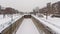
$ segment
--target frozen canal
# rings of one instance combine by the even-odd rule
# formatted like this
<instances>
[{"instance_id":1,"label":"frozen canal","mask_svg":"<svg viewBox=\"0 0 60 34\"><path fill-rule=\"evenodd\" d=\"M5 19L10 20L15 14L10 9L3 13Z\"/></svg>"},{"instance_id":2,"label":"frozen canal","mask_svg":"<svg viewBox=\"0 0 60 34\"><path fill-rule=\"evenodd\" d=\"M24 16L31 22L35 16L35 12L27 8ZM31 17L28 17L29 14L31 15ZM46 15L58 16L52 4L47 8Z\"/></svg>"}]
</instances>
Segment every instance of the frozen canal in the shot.
<instances>
[{"instance_id":1,"label":"frozen canal","mask_svg":"<svg viewBox=\"0 0 60 34\"><path fill-rule=\"evenodd\" d=\"M17 31L16 34L39 34L39 33L36 27L31 19L27 18L28 19L24 19L21 25Z\"/></svg>"}]
</instances>

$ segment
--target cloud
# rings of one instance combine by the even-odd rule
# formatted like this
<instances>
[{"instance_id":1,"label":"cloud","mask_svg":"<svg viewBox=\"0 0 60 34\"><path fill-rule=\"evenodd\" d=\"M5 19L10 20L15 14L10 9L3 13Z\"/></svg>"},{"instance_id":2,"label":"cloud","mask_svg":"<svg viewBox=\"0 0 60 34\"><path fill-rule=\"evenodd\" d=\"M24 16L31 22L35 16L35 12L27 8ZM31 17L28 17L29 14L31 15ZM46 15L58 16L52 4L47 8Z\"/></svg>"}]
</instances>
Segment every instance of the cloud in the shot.
<instances>
[{"instance_id":1,"label":"cloud","mask_svg":"<svg viewBox=\"0 0 60 34\"><path fill-rule=\"evenodd\" d=\"M0 5L1 5L5 7L12 7L20 11L27 12L25 11L29 12L32 11L33 8L37 7L37 6L41 8L47 5L46 4L46 3L51 2L53 3L58 1L60 0L0 0Z\"/></svg>"}]
</instances>

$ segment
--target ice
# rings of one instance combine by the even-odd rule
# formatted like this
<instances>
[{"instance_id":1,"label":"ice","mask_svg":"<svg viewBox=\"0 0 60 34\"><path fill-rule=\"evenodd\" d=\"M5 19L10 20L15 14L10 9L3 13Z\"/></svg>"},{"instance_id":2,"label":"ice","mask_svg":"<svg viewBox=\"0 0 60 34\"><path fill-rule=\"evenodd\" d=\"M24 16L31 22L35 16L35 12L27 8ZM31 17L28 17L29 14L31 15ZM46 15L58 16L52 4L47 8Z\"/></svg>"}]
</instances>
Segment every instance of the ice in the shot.
<instances>
[{"instance_id":1,"label":"ice","mask_svg":"<svg viewBox=\"0 0 60 34\"><path fill-rule=\"evenodd\" d=\"M16 34L39 34L38 30L37 29L32 20L28 18L29 19L24 19L21 25L17 31Z\"/></svg>"}]
</instances>

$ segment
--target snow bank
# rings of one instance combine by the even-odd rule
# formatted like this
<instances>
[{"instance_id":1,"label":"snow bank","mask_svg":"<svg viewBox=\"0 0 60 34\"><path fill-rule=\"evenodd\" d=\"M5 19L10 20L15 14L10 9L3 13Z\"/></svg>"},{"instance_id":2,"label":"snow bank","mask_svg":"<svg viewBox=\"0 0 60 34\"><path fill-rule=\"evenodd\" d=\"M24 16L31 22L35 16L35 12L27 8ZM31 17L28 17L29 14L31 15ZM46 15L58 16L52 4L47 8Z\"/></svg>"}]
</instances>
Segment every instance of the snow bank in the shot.
<instances>
[{"instance_id":1,"label":"snow bank","mask_svg":"<svg viewBox=\"0 0 60 34\"><path fill-rule=\"evenodd\" d=\"M13 21L10 19L12 18L6 15L5 15L4 19L3 17L1 17L0 22L0 32L13 23L17 20L22 17L22 15L16 14L14 14L13 17Z\"/></svg>"},{"instance_id":2,"label":"snow bank","mask_svg":"<svg viewBox=\"0 0 60 34\"><path fill-rule=\"evenodd\" d=\"M47 26L58 34L60 34L60 24L59 26L60 22L60 18L55 18L57 17L53 18L49 16L48 15L48 19L46 21L46 16L43 17L45 18L41 18L37 16L33 15L31 16L33 16L38 20L44 24L46 26Z\"/></svg>"}]
</instances>

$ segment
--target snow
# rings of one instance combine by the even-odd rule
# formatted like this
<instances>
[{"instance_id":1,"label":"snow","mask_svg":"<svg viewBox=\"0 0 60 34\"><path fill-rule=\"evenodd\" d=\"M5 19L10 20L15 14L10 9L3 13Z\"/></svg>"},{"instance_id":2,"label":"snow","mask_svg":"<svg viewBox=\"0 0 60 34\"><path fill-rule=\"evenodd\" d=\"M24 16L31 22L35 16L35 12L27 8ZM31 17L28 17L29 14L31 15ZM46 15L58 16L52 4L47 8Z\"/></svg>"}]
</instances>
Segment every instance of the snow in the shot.
<instances>
[{"instance_id":1,"label":"snow","mask_svg":"<svg viewBox=\"0 0 60 34\"><path fill-rule=\"evenodd\" d=\"M39 33L36 27L31 19L27 18L28 19L24 19L21 25L17 31L16 34L39 34Z\"/></svg>"},{"instance_id":2,"label":"snow","mask_svg":"<svg viewBox=\"0 0 60 34\"><path fill-rule=\"evenodd\" d=\"M11 18L12 20L11 15L7 15L9 16L5 15L4 19L3 16L4 15L0 15L1 16L0 19L0 32L13 23L17 20L22 17L22 15L16 14L13 15L13 20L12 22Z\"/></svg>"},{"instance_id":3,"label":"snow","mask_svg":"<svg viewBox=\"0 0 60 34\"><path fill-rule=\"evenodd\" d=\"M44 21L45 19L48 23L49 21L51 25L52 24L57 27L60 28L60 18L55 18L57 17L53 18L49 16L48 17L47 21L44 17Z\"/></svg>"},{"instance_id":4,"label":"snow","mask_svg":"<svg viewBox=\"0 0 60 34\"><path fill-rule=\"evenodd\" d=\"M6 16L4 17L6 18L1 17L0 20L0 24L4 24L6 22L10 21L12 19Z\"/></svg>"},{"instance_id":5,"label":"snow","mask_svg":"<svg viewBox=\"0 0 60 34\"><path fill-rule=\"evenodd\" d=\"M53 17L48 16L48 19L46 19L46 15L45 17L43 14L44 18L42 17L43 18L33 15L31 15L41 22L43 23L41 24L45 24L44 25L49 27L49 28L53 30L51 31L57 32L55 33L60 34L60 18L55 18L57 17L51 18Z\"/></svg>"},{"instance_id":6,"label":"snow","mask_svg":"<svg viewBox=\"0 0 60 34\"><path fill-rule=\"evenodd\" d=\"M32 16L38 20L44 25L49 27L52 31L53 32L58 33L56 34L60 34L60 18L56 18L56 17L53 18L51 17L49 15L47 20L45 15L42 15L45 17L39 17L36 15L37 16L33 15ZM31 19L24 19L21 25L16 33L17 34L39 34L38 30L37 29L33 23ZM22 15L16 14L14 14L13 17L13 21L11 21L11 17L10 17L6 15L3 19L3 15L0 15L0 32L13 23L17 20L22 17Z\"/></svg>"}]
</instances>

